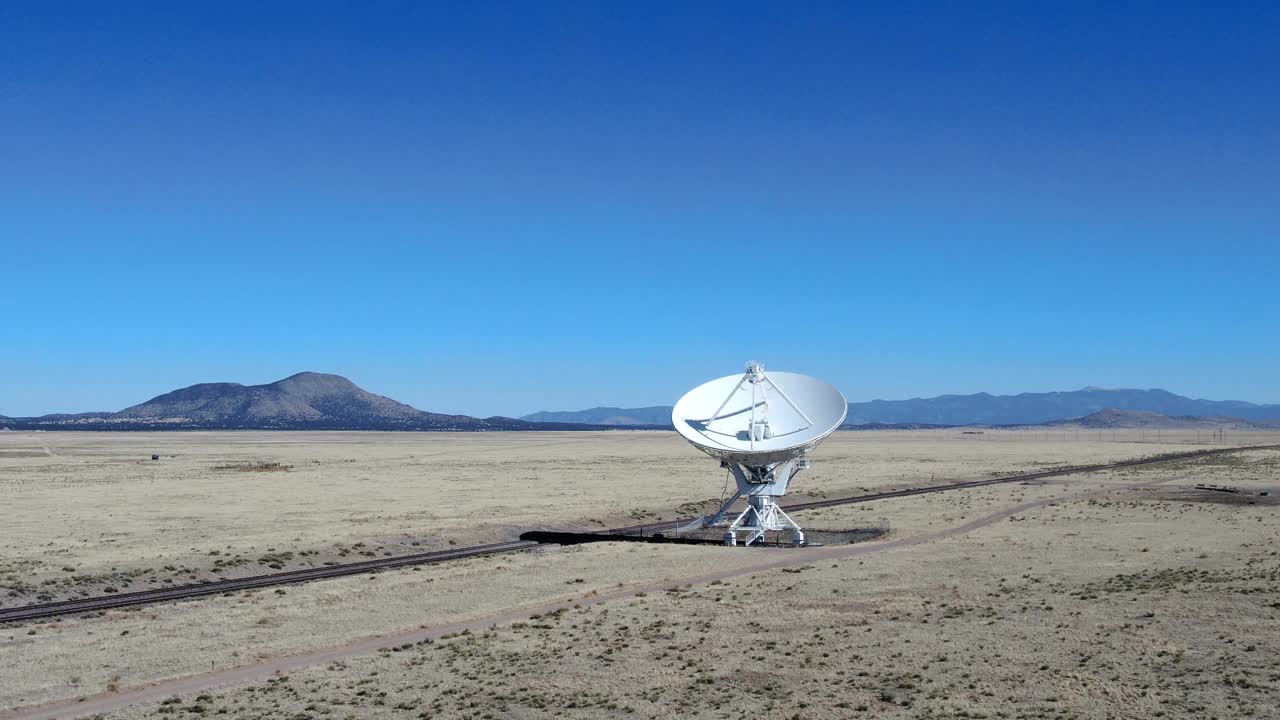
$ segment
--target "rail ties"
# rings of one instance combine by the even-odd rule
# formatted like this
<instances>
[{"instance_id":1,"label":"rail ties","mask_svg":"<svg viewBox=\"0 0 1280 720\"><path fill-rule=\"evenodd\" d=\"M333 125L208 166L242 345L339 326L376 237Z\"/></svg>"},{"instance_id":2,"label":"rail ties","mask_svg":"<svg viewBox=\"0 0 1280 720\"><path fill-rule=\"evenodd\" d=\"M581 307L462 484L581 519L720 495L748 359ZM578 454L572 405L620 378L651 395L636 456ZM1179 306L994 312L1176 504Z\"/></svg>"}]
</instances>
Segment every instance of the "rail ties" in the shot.
<instances>
[{"instance_id":1,"label":"rail ties","mask_svg":"<svg viewBox=\"0 0 1280 720\"><path fill-rule=\"evenodd\" d=\"M473 557L531 549L540 544L532 540L514 540L504 542L312 568L166 588L155 589L0 609L0 623L15 622L208 596L237 591L269 587L373 572L390 568L431 564ZM1280 449L1280 444L1230 448L1217 448L1095 465L1072 467L1027 474L813 501L785 505L785 510L804 510L985 486L1183 460L1219 454L1258 449ZM653 523L596 531L601 535L626 535L694 521L690 519Z\"/></svg>"}]
</instances>

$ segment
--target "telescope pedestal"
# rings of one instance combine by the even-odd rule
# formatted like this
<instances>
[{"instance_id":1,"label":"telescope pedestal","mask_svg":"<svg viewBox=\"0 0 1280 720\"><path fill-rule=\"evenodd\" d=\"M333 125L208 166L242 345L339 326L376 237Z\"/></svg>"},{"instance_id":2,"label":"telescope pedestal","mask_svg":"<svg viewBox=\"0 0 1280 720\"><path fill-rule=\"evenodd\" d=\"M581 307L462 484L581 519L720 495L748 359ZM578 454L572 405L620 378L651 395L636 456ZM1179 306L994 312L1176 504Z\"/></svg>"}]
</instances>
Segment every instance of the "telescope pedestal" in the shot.
<instances>
[{"instance_id":1,"label":"telescope pedestal","mask_svg":"<svg viewBox=\"0 0 1280 720\"><path fill-rule=\"evenodd\" d=\"M804 535L799 525L781 510L773 496L757 495L748 498L749 505L729 526L724 538L726 545L737 545L737 533L741 531L748 534L742 544L747 545L762 539L767 531L790 531L792 545L798 547L804 545Z\"/></svg>"},{"instance_id":2,"label":"telescope pedestal","mask_svg":"<svg viewBox=\"0 0 1280 720\"><path fill-rule=\"evenodd\" d=\"M733 473L737 482L737 492L714 513L705 516L681 528L677 532L727 525L724 537L724 545L737 545L739 532L746 534L742 544L749 545L762 540L767 531L789 531L793 546L802 546L805 542L804 535L799 525L777 505L776 499L784 494L791 478L799 471L808 467L808 459L802 457L769 466L750 467L727 461L721 463ZM732 506L742 497L747 498L748 506L729 522L729 513Z\"/></svg>"}]
</instances>

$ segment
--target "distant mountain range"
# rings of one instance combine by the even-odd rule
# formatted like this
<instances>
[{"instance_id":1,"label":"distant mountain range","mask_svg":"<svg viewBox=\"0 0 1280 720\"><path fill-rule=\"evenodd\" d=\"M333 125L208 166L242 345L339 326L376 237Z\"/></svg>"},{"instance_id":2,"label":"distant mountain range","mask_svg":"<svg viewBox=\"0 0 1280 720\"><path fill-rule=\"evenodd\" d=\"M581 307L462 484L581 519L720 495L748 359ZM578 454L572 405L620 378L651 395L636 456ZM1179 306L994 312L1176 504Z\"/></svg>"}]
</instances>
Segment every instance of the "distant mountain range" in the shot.
<instances>
[{"instance_id":1,"label":"distant mountain range","mask_svg":"<svg viewBox=\"0 0 1280 720\"><path fill-rule=\"evenodd\" d=\"M1199 430L1233 429L1238 430L1269 430L1280 429L1280 420L1251 420L1233 417L1172 416L1145 411L1105 409L1084 417L1043 423L1043 427L1069 429L1073 428L1091 430L1122 429Z\"/></svg>"},{"instance_id":2,"label":"distant mountain range","mask_svg":"<svg viewBox=\"0 0 1280 720\"><path fill-rule=\"evenodd\" d=\"M1259 420L1280 420L1280 404L1264 405L1241 401L1216 401L1187 398L1164 390L1110 389L1087 387L1082 390L997 396L985 393L890 401L878 400L850 404L845 426L878 425L896 426L909 425L957 426L966 425L1032 425L1084 417L1107 409L1156 413L1161 415ZM579 411L533 413L520 419L531 420L544 418L567 423L581 422L603 425L625 425L627 419L642 419L648 424L670 424L670 405L644 408L595 408Z\"/></svg>"},{"instance_id":3,"label":"distant mountain range","mask_svg":"<svg viewBox=\"0 0 1280 720\"><path fill-rule=\"evenodd\" d=\"M391 399L365 391L344 377L305 371L273 383L247 386L236 383L204 383L176 390L118 412L60 414L29 418L0 418L0 426L11 429L86 430L199 429L388 430L566 430L611 429L600 425L531 422L501 417L481 418L425 412Z\"/></svg>"},{"instance_id":4,"label":"distant mountain range","mask_svg":"<svg viewBox=\"0 0 1280 720\"><path fill-rule=\"evenodd\" d=\"M529 430L576 430L671 427L669 406L634 408L602 407L579 411L539 412L517 419L502 417L483 418L427 412L364 390L342 376L305 371L270 384L206 383L175 390L118 412L95 412L22 418L0 417L0 428L61 430L224 429L346 430L441 430L474 431ZM1280 428L1280 405L1191 399L1161 390L1100 389L1090 387L1075 391L996 396L985 393L894 401L880 400L850 404L845 427L860 429L948 427L972 425L1044 425L1084 428Z\"/></svg>"},{"instance_id":5,"label":"distant mountain range","mask_svg":"<svg viewBox=\"0 0 1280 720\"><path fill-rule=\"evenodd\" d=\"M598 407L579 411L544 411L522 416L521 420L533 422L584 423L615 426L620 425L649 425L670 426L672 421L672 406L654 406L641 408Z\"/></svg>"},{"instance_id":6,"label":"distant mountain range","mask_svg":"<svg viewBox=\"0 0 1280 720\"><path fill-rule=\"evenodd\" d=\"M933 398L892 401L879 400L850 404L846 424L874 422L893 423L911 422L957 425L972 424L1008 425L1035 424L1085 416L1107 409L1146 411L1172 416L1234 417L1255 420L1280 419L1280 405L1262 405L1241 401L1214 401L1188 398L1164 390L1110 389L1087 387L1082 390L997 396L986 393L967 395L944 395Z\"/></svg>"}]
</instances>

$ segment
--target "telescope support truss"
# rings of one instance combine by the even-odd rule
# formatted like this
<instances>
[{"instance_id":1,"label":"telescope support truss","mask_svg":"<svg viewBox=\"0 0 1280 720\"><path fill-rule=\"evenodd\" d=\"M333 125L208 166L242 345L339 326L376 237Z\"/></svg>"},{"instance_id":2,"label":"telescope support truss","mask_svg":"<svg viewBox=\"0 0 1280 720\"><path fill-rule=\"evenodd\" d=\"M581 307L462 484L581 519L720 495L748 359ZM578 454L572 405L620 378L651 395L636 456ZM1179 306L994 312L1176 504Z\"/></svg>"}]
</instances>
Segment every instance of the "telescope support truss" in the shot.
<instances>
[{"instance_id":1,"label":"telescope support truss","mask_svg":"<svg viewBox=\"0 0 1280 720\"><path fill-rule=\"evenodd\" d=\"M678 529L677 533L708 527L727 526L724 536L724 545L738 545L738 533L746 533L742 545L749 545L761 541L767 531L788 531L793 546L802 546L806 542L801 527L777 505L777 498L785 494L790 479L801 470L808 467L808 460L803 456L769 466L752 467L726 460L720 463L734 475L738 490L716 511ZM729 521L731 508L740 499L746 497L748 506Z\"/></svg>"}]
</instances>

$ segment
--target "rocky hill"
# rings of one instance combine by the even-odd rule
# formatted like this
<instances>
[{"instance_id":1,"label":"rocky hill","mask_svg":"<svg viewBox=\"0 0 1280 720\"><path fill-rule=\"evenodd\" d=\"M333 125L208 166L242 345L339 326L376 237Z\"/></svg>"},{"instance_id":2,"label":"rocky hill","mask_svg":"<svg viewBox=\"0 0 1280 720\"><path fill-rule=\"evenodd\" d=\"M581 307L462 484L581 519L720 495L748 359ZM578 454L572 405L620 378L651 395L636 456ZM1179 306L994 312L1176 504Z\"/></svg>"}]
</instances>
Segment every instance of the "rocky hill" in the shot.
<instances>
[{"instance_id":1,"label":"rocky hill","mask_svg":"<svg viewBox=\"0 0 1280 720\"><path fill-rule=\"evenodd\" d=\"M199 384L167 393L112 415L117 420L179 421L193 423L251 427L308 424L360 427L417 424L425 420L447 421L450 417L429 414L382 396L367 392L342 376L309 372L303 372L270 384L246 386L236 383L213 383ZM455 418L455 422L464 423L475 418Z\"/></svg>"},{"instance_id":2,"label":"rocky hill","mask_svg":"<svg viewBox=\"0 0 1280 720\"><path fill-rule=\"evenodd\" d=\"M68 429L101 430L161 429L312 429L359 430L513 430L596 429L601 426L534 423L502 417L482 418L425 412L394 400L365 391L342 376L305 371L273 383L248 386L236 383L203 383L169 392L118 412L51 415L34 418L4 418L2 425L14 429Z\"/></svg>"}]
</instances>

